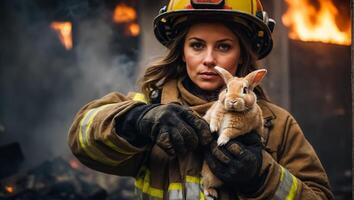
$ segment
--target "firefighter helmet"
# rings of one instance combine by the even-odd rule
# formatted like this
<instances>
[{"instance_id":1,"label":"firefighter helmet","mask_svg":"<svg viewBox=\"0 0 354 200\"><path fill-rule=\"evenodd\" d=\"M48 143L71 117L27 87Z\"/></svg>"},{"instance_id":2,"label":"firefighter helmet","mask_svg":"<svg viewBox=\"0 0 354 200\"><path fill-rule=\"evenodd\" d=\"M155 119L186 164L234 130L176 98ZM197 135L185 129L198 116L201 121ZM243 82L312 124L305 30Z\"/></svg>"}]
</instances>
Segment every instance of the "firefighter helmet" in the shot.
<instances>
[{"instance_id":1,"label":"firefighter helmet","mask_svg":"<svg viewBox=\"0 0 354 200\"><path fill-rule=\"evenodd\" d=\"M196 20L210 19L226 21L230 22L241 29L249 40L251 42L252 48L258 59L265 57L271 50L273 45L271 34L275 25L275 21L269 18L267 14L263 9L260 0L170 0L168 5L161 8L159 15L154 20L154 32L156 37L163 45L167 46L177 35L183 24Z\"/></svg>"}]
</instances>

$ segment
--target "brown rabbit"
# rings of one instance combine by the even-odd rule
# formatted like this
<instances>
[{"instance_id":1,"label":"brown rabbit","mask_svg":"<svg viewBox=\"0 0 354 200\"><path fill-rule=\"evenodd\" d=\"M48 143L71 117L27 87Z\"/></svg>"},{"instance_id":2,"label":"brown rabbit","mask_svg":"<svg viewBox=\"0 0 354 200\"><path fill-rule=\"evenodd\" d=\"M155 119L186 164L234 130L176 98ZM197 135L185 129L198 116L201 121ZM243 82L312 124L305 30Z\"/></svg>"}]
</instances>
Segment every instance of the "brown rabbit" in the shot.
<instances>
[{"instance_id":1,"label":"brown rabbit","mask_svg":"<svg viewBox=\"0 0 354 200\"><path fill-rule=\"evenodd\" d=\"M261 81L264 77L267 71L264 69L257 70L250 73L245 77L234 77L226 70L220 67L216 66L215 69L219 75L223 78L226 84L226 88L219 94L219 98L205 114L204 118L210 125L211 132L218 132L219 136L217 142L219 146L227 143L231 139L249 132L256 129L259 134L263 132L263 123L262 111L256 102L257 100L256 96L253 90ZM211 171L204 160L202 171L204 194L212 197L217 198L217 192L214 188L222 185L222 183Z\"/></svg>"}]
</instances>

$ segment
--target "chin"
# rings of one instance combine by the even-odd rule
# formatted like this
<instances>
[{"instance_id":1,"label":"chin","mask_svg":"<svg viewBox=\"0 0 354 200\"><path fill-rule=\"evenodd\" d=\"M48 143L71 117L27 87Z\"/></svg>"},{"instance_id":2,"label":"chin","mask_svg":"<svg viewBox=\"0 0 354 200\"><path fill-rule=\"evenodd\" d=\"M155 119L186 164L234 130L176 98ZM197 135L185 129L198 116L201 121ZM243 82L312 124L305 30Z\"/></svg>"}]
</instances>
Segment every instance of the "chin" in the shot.
<instances>
[{"instance_id":1,"label":"chin","mask_svg":"<svg viewBox=\"0 0 354 200\"><path fill-rule=\"evenodd\" d=\"M220 86L213 84L199 84L198 87L203 90L209 91L213 91L218 89L219 87L220 89Z\"/></svg>"}]
</instances>

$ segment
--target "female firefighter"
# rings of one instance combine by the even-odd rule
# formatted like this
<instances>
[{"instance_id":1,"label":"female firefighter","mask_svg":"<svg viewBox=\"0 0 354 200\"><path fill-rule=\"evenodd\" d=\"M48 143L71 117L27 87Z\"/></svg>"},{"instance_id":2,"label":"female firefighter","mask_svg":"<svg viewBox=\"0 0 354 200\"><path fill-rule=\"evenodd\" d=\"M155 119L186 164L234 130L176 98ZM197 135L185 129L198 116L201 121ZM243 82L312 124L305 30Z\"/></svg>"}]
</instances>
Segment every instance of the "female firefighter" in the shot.
<instances>
[{"instance_id":1,"label":"female firefighter","mask_svg":"<svg viewBox=\"0 0 354 200\"><path fill-rule=\"evenodd\" d=\"M111 93L100 99L90 102L79 111L75 118L69 133L69 145L75 156L83 163L92 169L121 176L134 176L137 199L206 199L211 198L203 194L200 174L204 158L213 172L224 184L218 189L218 199L333 199L326 174L313 148L305 138L298 124L288 112L269 102L260 86L254 88L265 120L265 131L260 135L252 132L232 140L222 147L217 147L206 121L201 118L216 99L220 90L224 84L223 79L212 70L217 65L238 76L243 76L256 69L255 61L266 56L272 49L271 31L275 23L263 10L258 0L171 0L167 6L163 7L154 21L154 31L157 39L170 50L164 58L147 68L141 80L141 93L131 93L126 96L119 93ZM233 151L237 147L240 151Z\"/></svg>"}]
</instances>

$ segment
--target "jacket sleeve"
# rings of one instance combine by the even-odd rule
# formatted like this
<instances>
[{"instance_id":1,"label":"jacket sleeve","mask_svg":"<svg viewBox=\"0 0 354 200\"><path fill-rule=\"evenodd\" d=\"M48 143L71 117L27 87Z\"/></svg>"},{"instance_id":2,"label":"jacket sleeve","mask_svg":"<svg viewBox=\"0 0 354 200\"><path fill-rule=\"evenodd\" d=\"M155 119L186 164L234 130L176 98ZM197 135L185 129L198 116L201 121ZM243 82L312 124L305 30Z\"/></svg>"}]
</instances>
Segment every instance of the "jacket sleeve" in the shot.
<instances>
[{"instance_id":1,"label":"jacket sleeve","mask_svg":"<svg viewBox=\"0 0 354 200\"><path fill-rule=\"evenodd\" d=\"M292 116L287 115L283 130L284 131L269 137L280 137L280 142L277 148L277 152L273 152L278 156L271 156L271 154L263 150L263 163L262 170L268 173L268 175L264 184L258 192L251 198L246 199L299 199L303 200L324 199L334 199L326 173L320 161L313 148L306 139L301 129L298 124ZM274 157L277 157L275 161Z\"/></svg>"},{"instance_id":2,"label":"jacket sleeve","mask_svg":"<svg viewBox=\"0 0 354 200\"><path fill-rule=\"evenodd\" d=\"M82 163L91 168L102 172L125 176L135 176L144 158L144 154L146 151L146 146L137 147L129 143L125 138L120 136L116 131L115 125L116 119L124 115L131 109L140 105L144 105L143 102L130 99L118 93L110 93L102 98L91 102L84 106L76 115L69 131L68 142L73 153Z\"/></svg>"}]
</instances>

